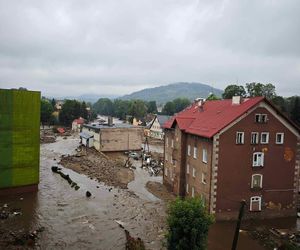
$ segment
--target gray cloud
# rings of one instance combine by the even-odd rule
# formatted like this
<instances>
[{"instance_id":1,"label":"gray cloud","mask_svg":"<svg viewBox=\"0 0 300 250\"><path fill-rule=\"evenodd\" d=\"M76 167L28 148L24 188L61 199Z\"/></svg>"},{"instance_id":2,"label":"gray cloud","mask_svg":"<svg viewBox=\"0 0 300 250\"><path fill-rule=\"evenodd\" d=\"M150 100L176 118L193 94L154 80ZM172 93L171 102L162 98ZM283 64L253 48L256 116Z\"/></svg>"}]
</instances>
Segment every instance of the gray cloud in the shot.
<instances>
[{"instance_id":1,"label":"gray cloud","mask_svg":"<svg viewBox=\"0 0 300 250\"><path fill-rule=\"evenodd\" d=\"M214 87L223 88L228 84L237 82L241 84L253 81L270 82L276 85L278 94L285 95L300 94L300 38L298 13L300 13L300 4L298 0L276 1L263 0L251 1L178 1L165 0L155 1L138 0L84 1L25 1L0 1L0 86L5 88L24 86L30 89L40 89L46 95L74 95L86 93L109 94L123 94L140 89L180 81L194 81L212 84Z\"/></svg>"}]
</instances>

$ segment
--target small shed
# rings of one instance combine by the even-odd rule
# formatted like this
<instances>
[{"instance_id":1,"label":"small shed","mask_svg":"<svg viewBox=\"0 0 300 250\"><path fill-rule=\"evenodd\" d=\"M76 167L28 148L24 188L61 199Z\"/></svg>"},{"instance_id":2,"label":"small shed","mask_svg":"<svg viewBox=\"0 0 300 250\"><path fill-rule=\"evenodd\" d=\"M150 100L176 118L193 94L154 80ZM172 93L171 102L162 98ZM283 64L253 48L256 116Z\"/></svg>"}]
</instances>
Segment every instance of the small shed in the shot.
<instances>
[{"instance_id":1,"label":"small shed","mask_svg":"<svg viewBox=\"0 0 300 250\"><path fill-rule=\"evenodd\" d=\"M94 146L93 139L94 136L85 132L82 132L78 135L80 135L81 143L83 145L87 147L89 147L89 148Z\"/></svg>"}]
</instances>

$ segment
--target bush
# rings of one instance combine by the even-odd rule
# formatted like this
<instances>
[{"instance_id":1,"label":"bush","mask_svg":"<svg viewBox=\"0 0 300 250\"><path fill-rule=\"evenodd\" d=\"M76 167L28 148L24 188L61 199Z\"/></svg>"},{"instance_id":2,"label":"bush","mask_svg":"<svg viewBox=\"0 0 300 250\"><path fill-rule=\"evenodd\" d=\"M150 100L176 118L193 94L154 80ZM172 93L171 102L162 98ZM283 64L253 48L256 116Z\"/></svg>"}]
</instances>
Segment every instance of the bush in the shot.
<instances>
[{"instance_id":1,"label":"bush","mask_svg":"<svg viewBox=\"0 0 300 250\"><path fill-rule=\"evenodd\" d=\"M174 249L181 250L201 250L206 249L207 245L207 239L209 227L214 221L213 217L209 215L201 199L197 198L190 198L184 199L177 198L175 201L171 202L169 207L168 214L167 222L168 226L168 234L166 235L167 241L167 248L174 250Z\"/></svg>"}]
</instances>

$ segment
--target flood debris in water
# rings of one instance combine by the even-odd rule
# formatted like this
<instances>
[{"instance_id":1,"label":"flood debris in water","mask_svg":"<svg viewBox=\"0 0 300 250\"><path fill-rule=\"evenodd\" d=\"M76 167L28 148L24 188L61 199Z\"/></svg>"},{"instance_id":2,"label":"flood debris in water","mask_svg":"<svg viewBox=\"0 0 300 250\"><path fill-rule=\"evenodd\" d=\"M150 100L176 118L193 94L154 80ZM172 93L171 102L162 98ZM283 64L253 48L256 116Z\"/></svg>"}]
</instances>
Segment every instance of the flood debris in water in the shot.
<instances>
[{"instance_id":1,"label":"flood debris in water","mask_svg":"<svg viewBox=\"0 0 300 250\"><path fill-rule=\"evenodd\" d=\"M66 180L67 180L71 187L75 189L76 191L80 188L76 182L72 181L72 180L69 175L65 174L61 171L62 169L56 166L52 166L51 168L52 172L60 174L60 176Z\"/></svg>"}]
</instances>

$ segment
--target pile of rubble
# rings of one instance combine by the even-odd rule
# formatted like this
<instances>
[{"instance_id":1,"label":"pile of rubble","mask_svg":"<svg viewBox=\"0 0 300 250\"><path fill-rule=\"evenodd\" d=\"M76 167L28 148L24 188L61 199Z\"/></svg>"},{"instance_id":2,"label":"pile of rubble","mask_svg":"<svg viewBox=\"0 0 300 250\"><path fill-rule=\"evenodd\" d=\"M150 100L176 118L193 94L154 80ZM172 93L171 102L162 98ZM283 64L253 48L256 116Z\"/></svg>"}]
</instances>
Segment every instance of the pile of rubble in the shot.
<instances>
[{"instance_id":1,"label":"pile of rubble","mask_svg":"<svg viewBox=\"0 0 300 250\"><path fill-rule=\"evenodd\" d=\"M150 176L157 176L162 175L163 167L163 159L160 157L155 156L152 152L152 154L143 153L142 165L141 167L148 170Z\"/></svg>"},{"instance_id":2,"label":"pile of rubble","mask_svg":"<svg viewBox=\"0 0 300 250\"><path fill-rule=\"evenodd\" d=\"M124 161L117 159L111 159L99 152L94 149L86 148L82 150L79 149L76 155L63 155L59 163L65 167L69 168L79 173L83 173L93 179L95 179L106 184L106 185L118 187L125 189L127 188L127 184L134 179L134 175L132 169L124 167L125 163Z\"/></svg>"},{"instance_id":3,"label":"pile of rubble","mask_svg":"<svg viewBox=\"0 0 300 250\"><path fill-rule=\"evenodd\" d=\"M56 136L52 129L42 129L40 132L40 143L54 143L56 140Z\"/></svg>"}]
</instances>

